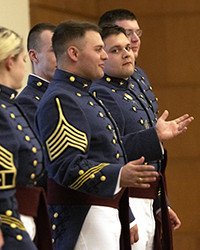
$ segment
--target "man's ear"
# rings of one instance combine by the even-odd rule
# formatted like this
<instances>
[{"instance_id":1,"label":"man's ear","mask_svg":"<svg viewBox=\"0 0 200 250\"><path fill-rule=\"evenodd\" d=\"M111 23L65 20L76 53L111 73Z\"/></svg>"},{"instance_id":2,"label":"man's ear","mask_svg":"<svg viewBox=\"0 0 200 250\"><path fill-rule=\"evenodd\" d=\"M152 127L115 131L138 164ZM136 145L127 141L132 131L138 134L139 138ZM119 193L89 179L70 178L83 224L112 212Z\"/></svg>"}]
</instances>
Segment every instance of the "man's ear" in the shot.
<instances>
[{"instance_id":1,"label":"man's ear","mask_svg":"<svg viewBox=\"0 0 200 250\"><path fill-rule=\"evenodd\" d=\"M30 49L28 52L30 60L34 63L38 63L37 51L33 49Z\"/></svg>"},{"instance_id":2,"label":"man's ear","mask_svg":"<svg viewBox=\"0 0 200 250\"><path fill-rule=\"evenodd\" d=\"M78 49L74 46L70 46L68 49L68 54L71 59L71 60L76 61L78 60Z\"/></svg>"}]
</instances>

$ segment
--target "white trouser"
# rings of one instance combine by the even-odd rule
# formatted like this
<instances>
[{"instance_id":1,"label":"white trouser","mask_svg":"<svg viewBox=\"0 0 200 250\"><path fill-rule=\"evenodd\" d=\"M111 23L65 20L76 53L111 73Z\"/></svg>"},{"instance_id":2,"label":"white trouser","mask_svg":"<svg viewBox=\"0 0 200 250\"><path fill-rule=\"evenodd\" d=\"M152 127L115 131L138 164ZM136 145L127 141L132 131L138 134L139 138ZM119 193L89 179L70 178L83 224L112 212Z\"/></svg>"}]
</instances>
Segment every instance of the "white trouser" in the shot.
<instances>
[{"instance_id":1,"label":"white trouser","mask_svg":"<svg viewBox=\"0 0 200 250\"><path fill-rule=\"evenodd\" d=\"M31 239L32 240L33 240L36 234L36 226L34 220L34 218L33 217L20 214L20 218L24 225Z\"/></svg>"},{"instance_id":2,"label":"white trouser","mask_svg":"<svg viewBox=\"0 0 200 250\"><path fill-rule=\"evenodd\" d=\"M119 241L121 229L121 226L118 215L118 210L113 208L100 206L91 206L91 207L86 217L81 231L74 250L119 250Z\"/></svg>"},{"instance_id":3,"label":"white trouser","mask_svg":"<svg viewBox=\"0 0 200 250\"><path fill-rule=\"evenodd\" d=\"M154 200L152 199L131 198L129 199L130 205L130 206L136 219L138 227L139 238L138 242L133 244L132 246L132 250L153 250L154 244L155 225L155 221L153 213L153 204Z\"/></svg>"}]
</instances>

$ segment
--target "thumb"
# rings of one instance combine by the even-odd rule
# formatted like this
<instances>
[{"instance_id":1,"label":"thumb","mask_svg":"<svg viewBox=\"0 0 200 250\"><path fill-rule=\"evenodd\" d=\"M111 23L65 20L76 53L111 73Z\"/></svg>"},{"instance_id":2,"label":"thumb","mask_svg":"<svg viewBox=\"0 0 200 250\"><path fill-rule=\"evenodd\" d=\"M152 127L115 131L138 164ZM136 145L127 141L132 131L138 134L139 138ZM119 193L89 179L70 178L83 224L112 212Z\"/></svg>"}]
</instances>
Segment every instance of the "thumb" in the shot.
<instances>
[{"instance_id":1,"label":"thumb","mask_svg":"<svg viewBox=\"0 0 200 250\"><path fill-rule=\"evenodd\" d=\"M137 165L142 165L145 159L143 156L142 157L136 160L132 161L132 164Z\"/></svg>"},{"instance_id":2,"label":"thumb","mask_svg":"<svg viewBox=\"0 0 200 250\"><path fill-rule=\"evenodd\" d=\"M169 115L169 113L166 109L161 116L160 119L164 120L165 121Z\"/></svg>"}]
</instances>

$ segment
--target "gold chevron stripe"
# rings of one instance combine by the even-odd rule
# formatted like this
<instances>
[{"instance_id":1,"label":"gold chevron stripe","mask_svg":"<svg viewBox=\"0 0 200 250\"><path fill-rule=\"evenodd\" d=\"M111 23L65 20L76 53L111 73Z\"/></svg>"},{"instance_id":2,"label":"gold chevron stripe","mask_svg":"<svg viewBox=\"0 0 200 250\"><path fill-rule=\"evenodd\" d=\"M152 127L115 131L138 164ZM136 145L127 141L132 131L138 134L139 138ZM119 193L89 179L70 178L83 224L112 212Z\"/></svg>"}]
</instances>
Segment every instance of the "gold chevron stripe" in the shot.
<instances>
[{"instance_id":1,"label":"gold chevron stripe","mask_svg":"<svg viewBox=\"0 0 200 250\"><path fill-rule=\"evenodd\" d=\"M0 146L0 166L4 167L2 168L4 169L0 170L0 190L5 189L7 189L15 187L16 183L16 179L17 171L15 166L14 165L13 154L11 153L7 150L4 147ZM7 175L12 176L12 180L11 183L7 183Z\"/></svg>"},{"instance_id":2,"label":"gold chevron stripe","mask_svg":"<svg viewBox=\"0 0 200 250\"><path fill-rule=\"evenodd\" d=\"M95 174L102 170L105 166L110 165L109 163L103 163L99 164L99 165L92 168L91 168L82 175L70 186L68 186L72 189L76 190L82 186L87 180L91 178L91 175Z\"/></svg>"},{"instance_id":3,"label":"gold chevron stripe","mask_svg":"<svg viewBox=\"0 0 200 250\"><path fill-rule=\"evenodd\" d=\"M9 225L13 228L17 228L24 231L27 231L25 227L22 222L23 221L21 221L17 219L16 218L1 214L1 223L7 224Z\"/></svg>"},{"instance_id":4,"label":"gold chevron stripe","mask_svg":"<svg viewBox=\"0 0 200 250\"><path fill-rule=\"evenodd\" d=\"M67 122L63 114L61 107L59 98L56 98L56 102L58 107L59 117L59 121L57 126L55 130L52 134L47 140L46 143L48 154L51 161L52 161L56 158L69 146L77 148L84 152L87 147L88 143L87 139L86 134L78 130Z\"/></svg>"}]
</instances>

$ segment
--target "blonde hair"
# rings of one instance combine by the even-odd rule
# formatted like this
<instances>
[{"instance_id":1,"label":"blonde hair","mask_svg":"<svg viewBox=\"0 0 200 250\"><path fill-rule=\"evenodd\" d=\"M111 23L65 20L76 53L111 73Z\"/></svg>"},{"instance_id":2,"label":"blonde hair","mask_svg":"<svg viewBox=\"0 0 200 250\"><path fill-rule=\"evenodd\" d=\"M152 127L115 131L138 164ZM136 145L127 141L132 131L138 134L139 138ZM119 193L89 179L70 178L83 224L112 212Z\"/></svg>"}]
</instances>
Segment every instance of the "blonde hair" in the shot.
<instances>
[{"instance_id":1,"label":"blonde hair","mask_svg":"<svg viewBox=\"0 0 200 250\"><path fill-rule=\"evenodd\" d=\"M0 27L0 63L9 56L12 55L16 58L17 58L19 54L23 51L23 43L22 39L18 34L13 31L3 27Z\"/></svg>"}]
</instances>

